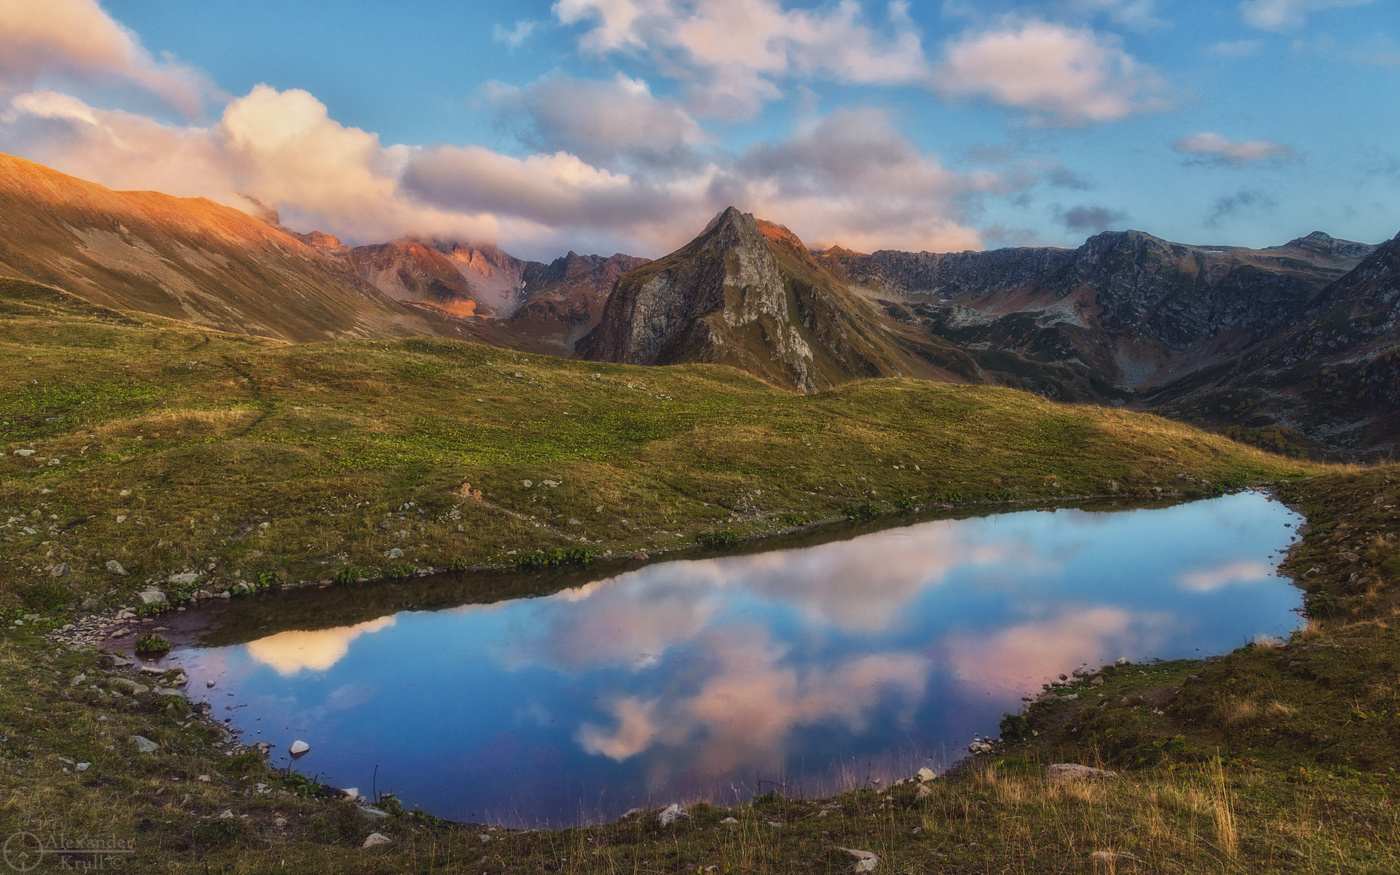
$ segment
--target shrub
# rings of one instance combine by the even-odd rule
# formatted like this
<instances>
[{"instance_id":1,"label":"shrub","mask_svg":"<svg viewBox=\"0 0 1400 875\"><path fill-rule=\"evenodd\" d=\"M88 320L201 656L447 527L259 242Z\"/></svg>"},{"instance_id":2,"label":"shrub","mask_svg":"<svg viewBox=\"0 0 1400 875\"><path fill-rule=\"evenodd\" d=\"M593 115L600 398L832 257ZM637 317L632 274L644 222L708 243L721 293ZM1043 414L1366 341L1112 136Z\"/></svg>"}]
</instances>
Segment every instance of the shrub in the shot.
<instances>
[{"instance_id":1,"label":"shrub","mask_svg":"<svg viewBox=\"0 0 1400 875\"><path fill-rule=\"evenodd\" d=\"M527 570L532 570L547 567L556 567L564 565L586 566L594 560L596 554L591 550L584 548L574 548L567 550L560 548L555 548L548 550L531 552L519 555L516 560L517 567Z\"/></svg>"},{"instance_id":2,"label":"shrub","mask_svg":"<svg viewBox=\"0 0 1400 875\"><path fill-rule=\"evenodd\" d=\"M732 546L738 539L738 535L730 529L722 529L717 531L705 532L695 537L696 544L712 549Z\"/></svg>"},{"instance_id":3,"label":"shrub","mask_svg":"<svg viewBox=\"0 0 1400 875\"><path fill-rule=\"evenodd\" d=\"M139 655L160 655L169 651L171 647L169 641L159 634L149 634L139 638L135 645L135 652Z\"/></svg>"},{"instance_id":4,"label":"shrub","mask_svg":"<svg viewBox=\"0 0 1400 875\"><path fill-rule=\"evenodd\" d=\"M863 522L875 519L880 514L880 509L876 505L867 503L860 505L848 507L843 510L843 514L849 519L853 521Z\"/></svg>"}]
</instances>

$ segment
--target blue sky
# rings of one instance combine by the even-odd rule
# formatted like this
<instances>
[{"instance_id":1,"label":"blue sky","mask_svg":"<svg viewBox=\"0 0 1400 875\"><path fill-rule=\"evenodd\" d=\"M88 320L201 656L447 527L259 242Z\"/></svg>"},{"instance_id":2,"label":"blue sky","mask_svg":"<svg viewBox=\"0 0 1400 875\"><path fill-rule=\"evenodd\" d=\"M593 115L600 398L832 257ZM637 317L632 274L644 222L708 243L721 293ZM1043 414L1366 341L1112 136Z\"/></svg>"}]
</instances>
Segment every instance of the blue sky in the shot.
<instances>
[{"instance_id":1,"label":"blue sky","mask_svg":"<svg viewBox=\"0 0 1400 875\"><path fill-rule=\"evenodd\" d=\"M1249 0L1211 4L1166 0L1050 0L1041 3L734 0L558 0L554 2L188 2L184 0L0 0L0 149L106 185L208 197L243 208L273 207L291 228L324 230L360 244L411 234L495 243L523 257L549 258L568 250L657 256L681 244L728 203L788 225L811 245L944 251L1012 245L1076 245L1099 230L1131 227L1181 242L1266 246L1316 230L1369 243L1393 237L1400 224L1400 6L1395 0Z\"/></svg>"}]
</instances>

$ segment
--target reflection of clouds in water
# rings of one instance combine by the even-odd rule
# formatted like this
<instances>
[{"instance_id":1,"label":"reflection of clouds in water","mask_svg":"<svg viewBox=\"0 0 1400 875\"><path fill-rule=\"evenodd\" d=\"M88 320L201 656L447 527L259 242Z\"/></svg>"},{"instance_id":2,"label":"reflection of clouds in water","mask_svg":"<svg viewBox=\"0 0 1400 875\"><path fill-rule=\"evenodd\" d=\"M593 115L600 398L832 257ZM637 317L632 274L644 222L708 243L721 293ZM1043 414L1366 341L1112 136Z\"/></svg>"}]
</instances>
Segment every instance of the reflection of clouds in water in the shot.
<instances>
[{"instance_id":1,"label":"reflection of clouds in water","mask_svg":"<svg viewBox=\"0 0 1400 875\"><path fill-rule=\"evenodd\" d=\"M620 698L606 706L616 724L610 729L590 723L582 726L575 737L586 752L621 761L658 746L685 751L685 767L715 772L740 766L778 766L786 752L786 740L796 727L838 720L854 731L864 730L868 712L878 703L897 696L912 710L922 698L933 664L922 654L899 652L867 654L850 658L838 666L801 668L783 664L787 652L750 628L741 635L727 634L725 642L716 642L718 663L710 675L699 679L694 693L648 698L632 696Z\"/></svg>"},{"instance_id":2,"label":"reflection of clouds in water","mask_svg":"<svg viewBox=\"0 0 1400 875\"><path fill-rule=\"evenodd\" d=\"M789 606L813 625L826 625L848 632L875 633L891 629L903 615L903 609L923 592L938 585L956 568L1015 560L1028 565L1033 559L1028 549L1009 538L990 539L978 529L976 535L946 520L808 548L748 556L659 564L565 592L539 604L538 623L524 631L508 662L517 665L541 659L567 669L619 666L648 667L669 649L694 641L739 591L764 602Z\"/></svg>"},{"instance_id":3,"label":"reflection of clouds in water","mask_svg":"<svg viewBox=\"0 0 1400 875\"><path fill-rule=\"evenodd\" d=\"M1082 663L1096 668L1128 653L1138 654L1158 649L1173 630L1173 615L1156 612L1132 612L1123 608L1067 606L1053 617L1015 625L989 636L958 635L949 637L942 646L952 674L966 687L999 695L1013 695L1039 688L1043 681Z\"/></svg>"},{"instance_id":4,"label":"reflection of clouds in water","mask_svg":"<svg viewBox=\"0 0 1400 875\"><path fill-rule=\"evenodd\" d=\"M352 626L316 631L289 631L251 642L245 646L251 659L273 668L279 675L288 676L303 670L324 671L329 669L345 656L352 641L361 635L376 632L395 625L396 617L388 616Z\"/></svg>"},{"instance_id":5,"label":"reflection of clouds in water","mask_svg":"<svg viewBox=\"0 0 1400 875\"><path fill-rule=\"evenodd\" d=\"M1272 567L1261 561L1238 561L1228 563L1218 567L1185 573L1178 578L1177 585L1184 589L1194 592L1210 592L1234 584L1257 584L1276 579Z\"/></svg>"}]
</instances>

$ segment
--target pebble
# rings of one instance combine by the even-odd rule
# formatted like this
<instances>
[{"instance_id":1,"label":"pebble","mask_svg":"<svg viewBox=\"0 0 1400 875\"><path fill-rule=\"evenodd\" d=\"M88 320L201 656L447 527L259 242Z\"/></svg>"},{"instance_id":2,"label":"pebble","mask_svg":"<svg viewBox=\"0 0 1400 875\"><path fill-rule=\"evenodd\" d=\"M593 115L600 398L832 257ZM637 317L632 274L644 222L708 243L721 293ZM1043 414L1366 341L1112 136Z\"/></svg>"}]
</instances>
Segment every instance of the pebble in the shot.
<instances>
[{"instance_id":1,"label":"pebble","mask_svg":"<svg viewBox=\"0 0 1400 875\"><path fill-rule=\"evenodd\" d=\"M839 850L853 857L856 861L851 871L856 872L872 872L878 867L879 859L874 853L862 850L846 848L839 848Z\"/></svg>"},{"instance_id":2,"label":"pebble","mask_svg":"<svg viewBox=\"0 0 1400 875\"><path fill-rule=\"evenodd\" d=\"M311 749L309 744L302 740L297 739L290 745L289 750L290 754L294 757L298 757L304 755Z\"/></svg>"}]
</instances>

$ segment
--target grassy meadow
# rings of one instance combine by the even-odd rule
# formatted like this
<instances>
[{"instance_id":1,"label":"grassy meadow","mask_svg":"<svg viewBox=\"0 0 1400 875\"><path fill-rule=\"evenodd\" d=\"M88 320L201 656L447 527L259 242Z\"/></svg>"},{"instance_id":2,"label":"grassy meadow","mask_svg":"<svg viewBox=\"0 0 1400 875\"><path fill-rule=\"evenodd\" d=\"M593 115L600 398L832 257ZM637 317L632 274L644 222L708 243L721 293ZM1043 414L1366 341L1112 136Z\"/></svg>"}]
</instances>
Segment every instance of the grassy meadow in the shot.
<instances>
[{"instance_id":1,"label":"grassy meadow","mask_svg":"<svg viewBox=\"0 0 1400 875\"><path fill-rule=\"evenodd\" d=\"M1275 456L1160 418L1110 408L1063 406L1010 390L892 380L858 382L819 396L795 396L721 367L638 368L556 360L445 340L359 341L292 346L99 310L45 287L0 280L0 612L0 833L112 837L131 843L128 872L848 872L857 861L845 847L876 853L879 872L1400 872L1400 656L1397 521L1400 467L1329 468ZM382 800L389 817L371 820L336 793L232 746L180 696L130 691L125 670L103 653L54 645L44 633L93 610L125 605L151 579L177 598L191 589L404 576L420 569L511 565L538 549L585 550L615 559L791 530L825 521L958 503L1206 495L1244 484L1269 484L1310 519L1285 568L1304 588L1311 622L1289 642L1260 642L1217 660L1108 668L1095 696L1045 698L1003 725L1003 742L929 785L857 786L830 800L762 798L690 807L689 816L663 827L652 812L611 823L549 832L444 823ZM1118 770L1118 779L1048 783L1044 765L1065 760ZM197 572L195 584L164 584L176 572ZM161 745L154 755L137 751L136 734ZM479 597L499 597L487 573ZM376 831L392 843L360 847Z\"/></svg>"}]
</instances>

